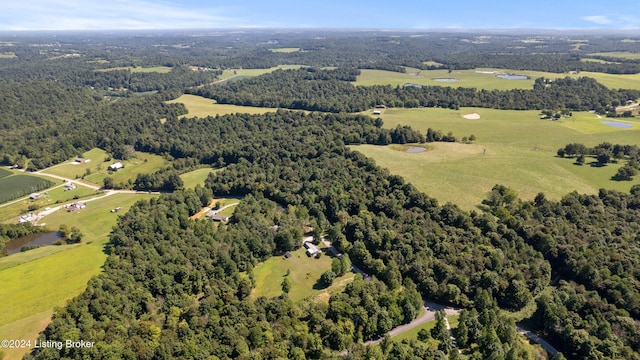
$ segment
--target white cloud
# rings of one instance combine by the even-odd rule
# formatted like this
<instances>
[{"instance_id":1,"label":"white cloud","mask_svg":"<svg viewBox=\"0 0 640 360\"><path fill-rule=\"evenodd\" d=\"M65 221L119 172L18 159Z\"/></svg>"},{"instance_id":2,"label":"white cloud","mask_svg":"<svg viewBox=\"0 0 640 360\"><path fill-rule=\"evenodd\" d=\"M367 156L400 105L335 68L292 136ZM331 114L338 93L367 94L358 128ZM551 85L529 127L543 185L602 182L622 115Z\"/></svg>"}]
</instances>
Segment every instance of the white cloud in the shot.
<instances>
[{"instance_id":1,"label":"white cloud","mask_svg":"<svg viewBox=\"0 0 640 360\"><path fill-rule=\"evenodd\" d=\"M68 30L91 29L152 29L236 27L251 26L245 20L229 15L233 9L222 7L205 9L191 8L172 3L143 0L113 0L109 1L75 0L37 0L24 2L16 1L3 6L3 13L0 17L0 29L9 30Z\"/></svg>"},{"instance_id":2,"label":"white cloud","mask_svg":"<svg viewBox=\"0 0 640 360\"><path fill-rule=\"evenodd\" d=\"M585 16L581 18L583 20L601 25L605 25L610 24L613 22L609 17L602 15L595 15L591 16Z\"/></svg>"}]
</instances>

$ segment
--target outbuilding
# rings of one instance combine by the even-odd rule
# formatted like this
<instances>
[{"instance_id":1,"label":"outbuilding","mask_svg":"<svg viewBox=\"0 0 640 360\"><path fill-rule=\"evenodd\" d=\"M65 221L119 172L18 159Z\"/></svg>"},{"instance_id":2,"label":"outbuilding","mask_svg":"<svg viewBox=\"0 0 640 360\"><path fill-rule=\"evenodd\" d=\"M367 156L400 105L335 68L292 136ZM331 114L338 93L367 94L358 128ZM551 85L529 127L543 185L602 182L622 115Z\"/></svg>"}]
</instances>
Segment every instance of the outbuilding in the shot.
<instances>
[{"instance_id":1,"label":"outbuilding","mask_svg":"<svg viewBox=\"0 0 640 360\"><path fill-rule=\"evenodd\" d=\"M116 171L123 168L125 166L122 163L118 162L115 163L108 166L108 168L109 171Z\"/></svg>"}]
</instances>

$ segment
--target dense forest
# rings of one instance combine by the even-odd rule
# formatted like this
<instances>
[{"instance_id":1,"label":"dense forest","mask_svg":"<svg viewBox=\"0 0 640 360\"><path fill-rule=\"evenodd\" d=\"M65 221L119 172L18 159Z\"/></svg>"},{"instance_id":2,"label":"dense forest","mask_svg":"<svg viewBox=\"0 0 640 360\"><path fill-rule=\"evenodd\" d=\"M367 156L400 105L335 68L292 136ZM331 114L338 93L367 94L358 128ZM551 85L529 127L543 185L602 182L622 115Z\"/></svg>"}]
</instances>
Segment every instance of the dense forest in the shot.
<instances>
[{"instance_id":1,"label":"dense forest","mask_svg":"<svg viewBox=\"0 0 640 360\"><path fill-rule=\"evenodd\" d=\"M456 140L433 129L425 135L405 125L386 130L381 119L351 114L382 104L392 107L463 107L605 112L640 96L637 90L609 89L590 78L538 79L531 90L490 91L467 88L430 87L352 86L360 68L404 71L405 67L451 69L486 67L563 72L639 73L640 61L626 58L612 63L584 62L565 36L492 34L486 42L471 34L348 33L316 30L287 33L259 31L228 34L150 33L78 34L21 34L0 43L0 52L15 54L0 58L0 163L37 171L98 147L117 158L130 149L163 156L170 164L160 172L138 175L132 189L173 191L156 199L139 202L120 217L110 236L104 272L90 281L85 292L56 311L40 340L96 342L93 348L35 349L27 358L50 359L64 358L145 359L200 358L240 359L283 358L529 359L535 356L518 332L512 313L534 309L524 323L561 350L560 359L640 359L640 296L638 246L640 230L640 188L634 186L629 194L601 189L598 195L569 194L559 201L550 201L541 193L530 203L508 188L497 184L477 211L465 212L452 203L442 204L348 146L356 143L381 145ZM250 296L256 282L252 271L259 262L301 247L301 227L311 226L368 276L355 275L355 280L325 301L291 301L286 292L271 298ZM435 346L415 341L394 342L383 334L418 317L424 299L462 308L453 343L438 312L435 329L424 336L435 339ZM291 109L259 115L240 114L187 118L185 105L165 103L184 94L197 94L230 104ZM569 143L558 156L606 155L636 165L637 145L602 144L593 149ZM227 225L189 218L216 197L243 197ZM223 69L269 68L282 64L306 66L296 70L278 70L259 76L214 84ZM589 52L634 51L634 45L616 37L587 36ZM184 189L179 174L204 165L222 168L193 189ZM14 238L34 228L2 225L2 238ZM380 346L363 346L364 342L381 338ZM301 50L277 53L270 49L287 47ZM134 70L163 66L168 72ZM122 186L106 179L105 188Z\"/></svg>"}]
</instances>

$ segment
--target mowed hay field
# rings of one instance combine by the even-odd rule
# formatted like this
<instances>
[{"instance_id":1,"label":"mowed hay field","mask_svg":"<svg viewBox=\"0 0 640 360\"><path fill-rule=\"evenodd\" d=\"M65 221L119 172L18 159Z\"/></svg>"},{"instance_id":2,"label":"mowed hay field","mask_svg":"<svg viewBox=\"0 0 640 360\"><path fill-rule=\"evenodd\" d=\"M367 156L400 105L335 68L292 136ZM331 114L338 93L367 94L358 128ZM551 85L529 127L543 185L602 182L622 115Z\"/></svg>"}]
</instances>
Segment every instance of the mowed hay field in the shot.
<instances>
[{"instance_id":1,"label":"mowed hay field","mask_svg":"<svg viewBox=\"0 0 640 360\"><path fill-rule=\"evenodd\" d=\"M241 106L225 104L217 104L216 100L205 98L200 96L185 94L174 100L167 101L167 103L183 103L189 112L181 117L196 117L203 118L209 116L232 114L238 113L261 114L278 111L276 108L266 108L245 106Z\"/></svg>"},{"instance_id":2,"label":"mowed hay field","mask_svg":"<svg viewBox=\"0 0 640 360\"><path fill-rule=\"evenodd\" d=\"M391 173L401 175L419 189L443 203L452 202L467 210L475 209L487 195L495 184L501 184L515 189L523 199L532 200L538 192L543 192L551 199L558 199L572 191L595 194L600 187L627 192L632 185L640 183L638 176L632 181L614 181L610 179L622 164L612 164L602 167L591 167L588 163L594 160L589 158L584 166L574 165L572 159L563 159L556 156L557 149L571 142L579 142L591 147L603 142L626 144L640 144L640 122L636 121L631 129L620 129L600 124L601 119L590 113L576 113L573 118L553 122L540 120L538 111L510 111L474 108L464 108L457 111L445 109L385 109L381 115L387 128L392 128L399 124L410 125L424 134L429 127L446 133L450 131L459 139L472 134L478 138L473 144L451 143L428 143L429 150L421 153L406 153L405 147L394 145L387 146L359 145L350 148L373 158L378 165L389 169ZM481 117L475 120L465 119L464 114L478 113Z\"/></svg>"},{"instance_id":3,"label":"mowed hay field","mask_svg":"<svg viewBox=\"0 0 640 360\"><path fill-rule=\"evenodd\" d=\"M153 195L127 194L114 194L95 201L87 202L87 208L70 213L60 210L43 219L49 229L56 229L62 224L79 227L84 236L82 243L78 245L49 246L5 257L0 259L0 300L0 339L35 339L48 323L54 307L63 306L70 299L78 295L84 290L89 279L100 272L106 258L104 248L108 240L108 234L116 223L118 215L125 213L135 201L151 198ZM28 349L21 350L4 349L8 358L20 358ZM110 210L119 206L121 211L113 214Z\"/></svg>"},{"instance_id":4,"label":"mowed hay field","mask_svg":"<svg viewBox=\"0 0 640 360\"><path fill-rule=\"evenodd\" d=\"M362 86L383 85L401 86L405 84L414 84L426 86L439 86L462 87L492 90L532 89L535 79L541 77L552 79L571 77L590 77L610 88L619 88L640 90L640 74L610 74L590 72L570 73L554 73L534 71L484 68L467 70L455 70L451 72L447 70L423 70L412 68L406 68L406 72L402 73L380 70L361 69L361 73L353 84ZM529 76L528 80L512 80L497 78L497 74L513 74ZM434 80L438 78L456 78L457 82L442 82Z\"/></svg>"}]
</instances>

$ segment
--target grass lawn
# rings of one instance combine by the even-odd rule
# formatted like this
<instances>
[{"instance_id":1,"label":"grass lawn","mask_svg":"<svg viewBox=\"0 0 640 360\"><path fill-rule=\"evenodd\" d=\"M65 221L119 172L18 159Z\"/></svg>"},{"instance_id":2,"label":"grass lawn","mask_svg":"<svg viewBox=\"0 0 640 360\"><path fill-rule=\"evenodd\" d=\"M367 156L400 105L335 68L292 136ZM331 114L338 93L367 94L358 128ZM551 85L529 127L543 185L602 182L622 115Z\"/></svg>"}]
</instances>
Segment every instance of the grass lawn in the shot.
<instances>
[{"instance_id":1,"label":"grass lawn","mask_svg":"<svg viewBox=\"0 0 640 360\"><path fill-rule=\"evenodd\" d=\"M81 163L74 162L76 157L70 159L66 161L43 170L41 172L71 179L76 179L86 175L87 171L93 173L107 168L111 161L104 161L111 156L102 149L95 148L82 154L82 158L90 161Z\"/></svg>"},{"instance_id":2,"label":"grass lawn","mask_svg":"<svg viewBox=\"0 0 640 360\"><path fill-rule=\"evenodd\" d=\"M54 307L65 305L66 301L79 294L84 290L89 279L100 272L106 258L104 247L107 242L109 233L116 224L118 213L111 213L110 209L120 206L124 214L135 201L149 198L154 195L124 194L115 194L87 203L87 208L71 213L60 210L50 215L43 220L49 228L56 229L62 224L79 227L84 236L82 244L73 246L49 246L10 256L0 259L0 281L3 285L0 289L0 296L3 300L0 304L0 335L7 335L3 338L13 338L34 339L46 324Z\"/></svg>"},{"instance_id":3,"label":"grass lawn","mask_svg":"<svg viewBox=\"0 0 640 360\"><path fill-rule=\"evenodd\" d=\"M195 186L199 184L203 186L205 181L209 174L209 173L218 171L221 169L215 169L207 167L208 168L203 168L194 170L180 175L180 177L184 184L184 188L195 188Z\"/></svg>"},{"instance_id":4,"label":"grass lawn","mask_svg":"<svg viewBox=\"0 0 640 360\"><path fill-rule=\"evenodd\" d=\"M430 150L420 153L407 153L398 145L385 146L363 145L350 147L376 160L377 164L388 169L395 174L401 175L420 190L444 203L452 202L469 211L478 206L495 184L502 184L516 190L523 199L532 199L538 192L543 192L551 199L558 199L575 189L580 193L596 193L600 187L628 192L632 185L640 183L640 179L619 182L610 180L622 164L610 164L601 168L574 165L572 160L556 158L556 150L568 143L579 142L591 147L603 142L626 144L638 144L640 140L640 123L630 129L620 129L600 124L595 115L587 113L575 113L574 118L554 122L539 120L538 111L511 111L471 108L464 108L457 111L442 109L386 109L381 116L385 122L384 126L391 128L399 124L407 124L424 133L428 127L446 132L451 131L459 138L473 134L478 138L473 144L449 143L428 143ZM473 120L464 119L461 115L475 113L480 114L480 119ZM587 157L587 163L593 160Z\"/></svg>"},{"instance_id":5,"label":"grass lawn","mask_svg":"<svg viewBox=\"0 0 640 360\"><path fill-rule=\"evenodd\" d=\"M135 151L135 157L128 160L119 161L124 165L124 168L117 171L113 172L107 170L108 165L117 162L117 160L111 160L108 164L104 164L102 169L89 175L84 177L85 180L98 185L102 185L104 181L104 178L108 176L112 178L116 184L124 184L129 183L133 184L138 174L145 173L153 173L167 166L168 162L161 156L147 153L139 152Z\"/></svg>"},{"instance_id":6,"label":"grass lawn","mask_svg":"<svg viewBox=\"0 0 640 360\"><path fill-rule=\"evenodd\" d=\"M255 298L263 296L268 298L275 297L282 295L281 284L288 270L291 272L288 276L292 286L290 291L289 296L292 301L299 301L303 299L322 294L344 286L353 279L354 273L348 273L341 277L335 279L332 286L327 289L316 289L314 286L320 277L322 273L330 269L331 265L332 257L325 252L320 259L311 258L306 255L304 247L291 252L293 257L286 259L282 256L273 257L264 262L257 265L253 271L256 283L256 286L251 295Z\"/></svg>"},{"instance_id":7,"label":"grass lawn","mask_svg":"<svg viewBox=\"0 0 640 360\"><path fill-rule=\"evenodd\" d=\"M91 189L79 186L72 190L65 191L63 186L61 184L42 192L43 196L39 199L36 200L26 199L0 207L0 222L13 222L21 215L28 213L30 206L36 206L38 211L48 207L53 207L58 205L58 204L77 199L83 199L87 197L102 193L99 191L95 191Z\"/></svg>"},{"instance_id":8,"label":"grass lawn","mask_svg":"<svg viewBox=\"0 0 640 360\"><path fill-rule=\"evenodd\" d=\"M224 104L217 104L215 100L206 98L200 96L185 94L174 100L167 101L167 103L183 103L186 107L189 113L181 117L201 117L239 113L262 114L269 112L275 112L277 108L268 108L243 106Z\"/></svg>"}]
</instances>

